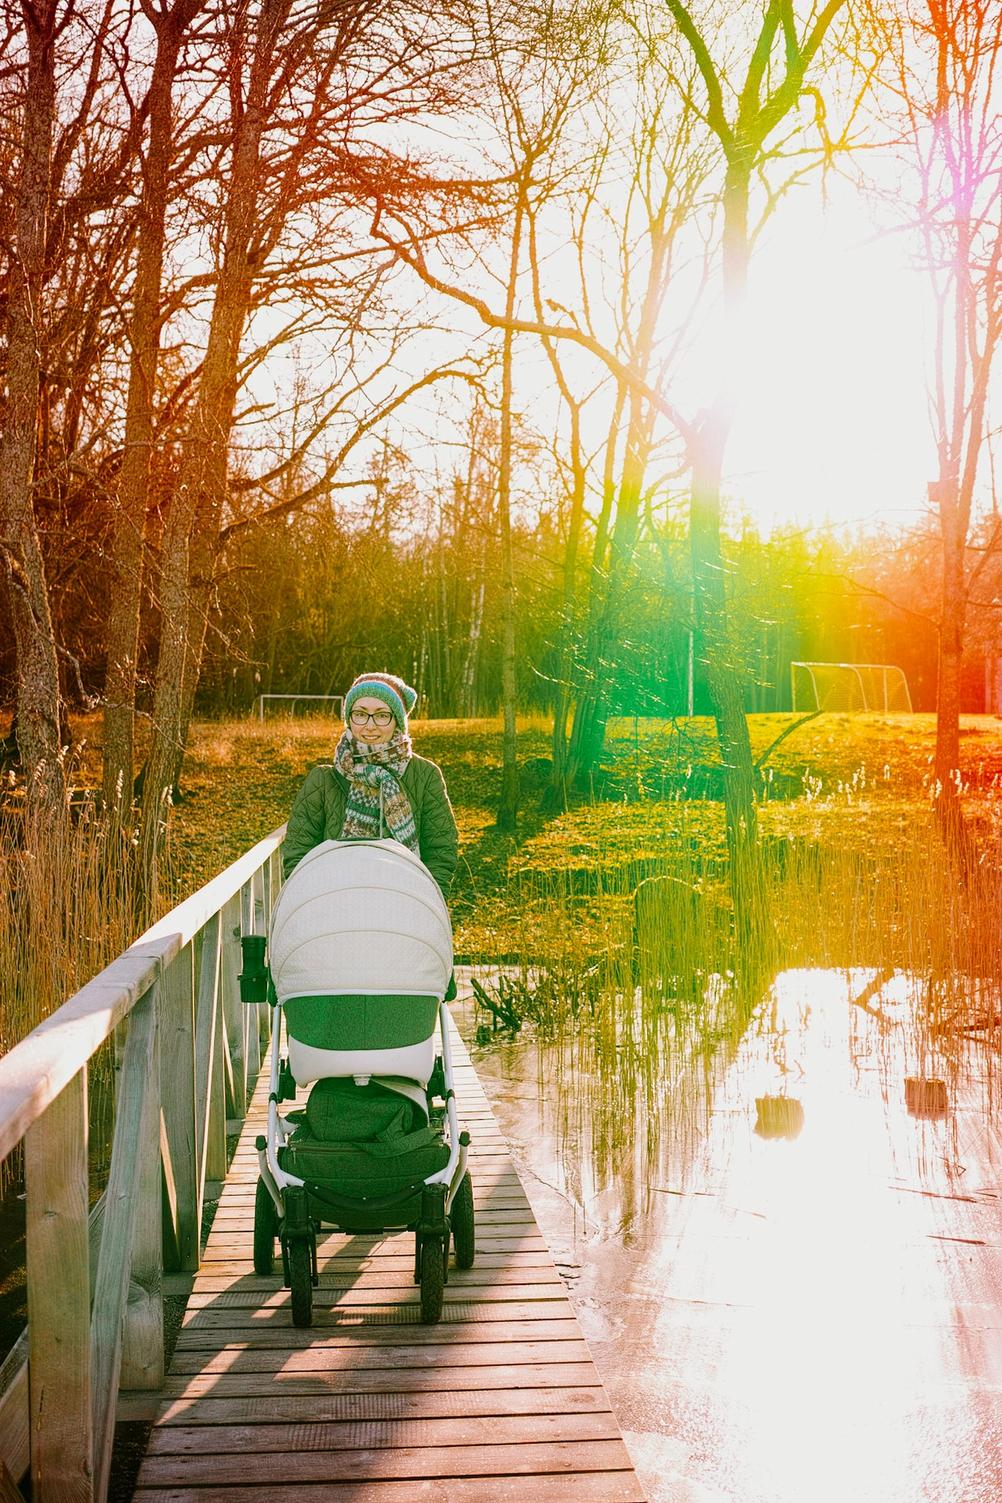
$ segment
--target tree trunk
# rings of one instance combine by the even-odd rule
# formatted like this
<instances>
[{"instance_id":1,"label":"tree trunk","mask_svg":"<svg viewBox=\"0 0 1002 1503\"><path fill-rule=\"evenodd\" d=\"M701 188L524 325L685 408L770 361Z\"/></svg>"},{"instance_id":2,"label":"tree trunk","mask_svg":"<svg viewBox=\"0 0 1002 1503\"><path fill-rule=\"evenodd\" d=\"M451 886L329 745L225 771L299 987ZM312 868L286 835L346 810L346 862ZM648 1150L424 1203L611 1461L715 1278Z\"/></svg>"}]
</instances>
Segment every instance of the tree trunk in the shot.
<instances>
[{"instance_id":1,"label":"tree trunk","mask_svg":"<svg viewBox=\"0 0 1002 1503\"><path fill-rule=\"evenodd\" d=\"M510 326L514 313L521 246L525 193L524 179L520 179L513 227L506 309L508 324L503 334L501 408L498 498L502 585L502 661L501 665L503 721L501 790L496 823L499 832L514 833L517 828L519 787L518 782L516 707L516 598L511 533L512 363L513 334Z\"/></svg>"},{"instance_id":2,"label":"tree trunk","mask_svg":"<svg viewBox=\"0 0 1002 1503\"><path fill-rule=\"evenodd\" d=\"M152 741L143 788L142 839L145 868L152 874L158 853L166 802L178 784L204 644L208 603L227 481L228 451L234 411L240 345L249 310L254 270L252 252L258 209L261 141L267 118L268 89L277 39L288 12L289 0L262 0L246 101L238 106L225 218L224 250L197 397L183 446L180 472L164 532L160 589L161 637L156 676ZM232 41L235 56L247 41L248 17L244 16Z\"/></svg>"},{"instance_id":3,"label":"tree trunk","mask_svg":"<svg viewBox=\"0 0 1002 1503\"><path fill-rule=\"evenodd\" d=\"M123 458L111 546L112 583L107 633L107 664L105 684L103 788L105 806L113 820L120 820L133 801L134 723L137 663L148 495L154 437L154 408L160 341L160 310L169 174L173 148L172 97L182 34L201 0L189 0L157 21L157 49L149 95L150 128L140 215L135 291L129 333L131 350Z\"/></svg>"},{"instance_id":4,"label":"tree trunk","mask_svg":"<svg viewBox=\"0 0 1002 1503\"><path fill-rule=\"evenodd\" d=\"M950 525L952 519L944 509L942 514L943 558L938 668L935 776L942 796L948 798L956 794L956 780L960 758L960 737L959 728L961 677L966 599L963 539L956 537L956 528Z\"/></svg>"},{"instance_id":5,"label":"tree trunk","mask_svg":"<svg viewBox=\"0 0 1002 1503\"><path fill-rule=\"evenodd\" d=\"M720 526L720 485L725 452L734 417L734 393L725 385L699 428L691 456L693 476L690 527L694 591L694 625L705 666L723 772L725 814L738 963L747 990L757 990L758 978L772 961L773 935L766 883L758 846L755 774L745 709L740 644L735 640L729 613ZM749 173L746 153L728 165L724 196L723 271L725 321L734 346L724 360L725 371L735 365L744 315L749 259L748 234Z\"/></svg>"},{"instance_id":6,"label":"tree trunk","mask_svg":"<svg viewBox=\"0 0 1002 1503\"><path fill-rule=\"evenodd\" d=\"M743 697L744 682L738 665L739 647L731 633L720 532L720 483L727 431L708 420L700 437L698 452L694 457L690 531L697 641L705 665L723 774L726 830L739 962L746 977L755 974L770 955L767 895L758 849L757 809L753 759Z\"/></svg>"},{"instance_id":7,"label":"tree trunk","mask_svg":"<svg viewBox=\"0 0 1002 1503\"><path fill-rule=\"evenodd\" d=\"M630 415L614 525L610 537L608 569L604 571L605 528L609 513L606 507L597 532L589 614L588 648L584 683L578 695L569 756L568 780L584 786L590 782L604 743L610 707L610 691L616 678L623 631L623 607L633 573L640 504L653 428L653 415L649 402L635 390L630 393ZM646 381L650 368L655 336L664 293L664 274L669 242L661 228L652 243L652 254L636 337L632 363L638 375ZM621 411L621 392L616 414ZM611 476L607 474L607 496Z\"/></svg>"},{"instance_id":8,"label":"tree trunk","mask_svg":"<svg viewBox=\"0 0 1002 1503\"><path fill-rule=\"evenodd\" d=\"M558 646L554 679L554 700L552 742L552 770L549 784L543 799L543 810L552 813L565 806L568 768L567 718L570 705L569 686L576 601L578 555L584 516L587 476L581 441L580 405L571 402L569 406L571 417L570 455L572 472L571 505L562 568L562 590L560 616L557 627Z\"/></svg>"},{"instance_id":9,"label":"tree trunk","mask_svg":"<svg viewBox=\"0 0 1002 1503\"><path fill-rule=\"evenodd\" d=\"M65 804L65 781L60 751L58 667L45 570L33 507L43 336L41 315L55 97L55 44L57 0L41 0L37 7L23 7L28 53L21 158L14 217L15 245L10 259L7 310L7 394L0 448L0 537L12 613L17 662L17 711L18 745L28 779L29 800L43 810L55 811Z\"/></svg>"},{"instance_id":10,"label":"tree trunk","mask_svg":"<svg viewBox=\"0 0 1002 1503\"><path fill-rule=\"evenodd\" d=\"M616 500L615 522L609 535L608 562L604 563L605 537L601 523L596 536L596 557L593 565L585 680L577 698L568 763L568 781L584 788L589 785L603 748L610 709L610 694L615 682L623 632L623 612L633 577L641 495L651 440L651 414L646 400L636 393L630 393L630 414L622 474ZM646 375L653 326L649 338L638 341L645 355L642 371Z\"/></svg>"}]
</instances>

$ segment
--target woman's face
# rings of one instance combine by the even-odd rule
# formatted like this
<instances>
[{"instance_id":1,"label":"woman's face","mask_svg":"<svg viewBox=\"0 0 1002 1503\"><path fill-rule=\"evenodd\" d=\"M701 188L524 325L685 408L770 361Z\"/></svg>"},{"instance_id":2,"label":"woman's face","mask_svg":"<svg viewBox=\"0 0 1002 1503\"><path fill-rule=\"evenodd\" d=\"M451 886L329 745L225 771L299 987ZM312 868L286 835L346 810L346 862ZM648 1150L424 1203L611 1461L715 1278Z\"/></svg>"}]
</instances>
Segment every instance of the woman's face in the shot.
<instances>
[{"instance_id":1,"label":"woman's face","mask_svg":"<svg viewBox=\"0 0 1002 1503\"><path fill-rule=\"evenodd\" d=\"M350 727L357 741L362 745L375 747L386 744L391 740L395 730L395 720L383 701L372 697L363 697L356 701L350 713ZM388 722L380 725L373 715Z\"/></svg>"}]
</instances>

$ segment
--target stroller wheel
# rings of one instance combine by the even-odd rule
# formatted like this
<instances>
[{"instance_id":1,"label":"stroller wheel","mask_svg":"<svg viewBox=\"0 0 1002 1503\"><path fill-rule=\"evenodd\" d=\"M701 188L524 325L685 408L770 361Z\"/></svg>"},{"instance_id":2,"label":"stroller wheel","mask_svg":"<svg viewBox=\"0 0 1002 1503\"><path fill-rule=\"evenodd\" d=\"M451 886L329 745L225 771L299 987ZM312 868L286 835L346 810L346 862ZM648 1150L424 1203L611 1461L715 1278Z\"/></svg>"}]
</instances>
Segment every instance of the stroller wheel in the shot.
<instances>
[{"instance_id":1,"label":"stroller wheel","mask_svg":"<svg viewBox=\"0 0 1002 1503\"><path fill-rule=\"evenodd\" d=\"M288 1262L293 1324L298 1327L309 1327L312 1323L312 1294L313 1288L311 1247L307 1239L300 1237L288 1242Z\"/></svg>"},{"instance_id":2,"label":"stroller wheel","mask_svg":"<svg viewBox=\"0 0 1002 1503\"><path fill-rule=\"evenodd\" d=\"M278 1230L276 1210L271 1196L263 1180L258 1178L255 1195L253 1243L253 1261L255 1273L260 1276L270 1275L274 1268L275 1238Z\"/></svg>"},{"instance_id":3,"label":"stroller wheel","mask_svg":"<svg viewBox=\"0 0 1002 1503\"><path fill-rule=\"evenodd\" d=\"M475 1258L475 1220L474 1203L471 1178L467 1171L460 1183L453 1201L450 1219L456 1267L460 1269L472 1268Z\"/></svg>"},{"instance_id":4,"label":"stroller wheel","mask_svg":"<svg viewBox=\"0 0 1002 1503\"><path fill-rule=\"evenodd\" d=\"M422 1242L420 1252L421 1272L420 1283L422 1324L436 1323L441 1317L443 1303L445 1276L445 1247L442 1239L433 1235Z\"/></svg>"}]
</instances>

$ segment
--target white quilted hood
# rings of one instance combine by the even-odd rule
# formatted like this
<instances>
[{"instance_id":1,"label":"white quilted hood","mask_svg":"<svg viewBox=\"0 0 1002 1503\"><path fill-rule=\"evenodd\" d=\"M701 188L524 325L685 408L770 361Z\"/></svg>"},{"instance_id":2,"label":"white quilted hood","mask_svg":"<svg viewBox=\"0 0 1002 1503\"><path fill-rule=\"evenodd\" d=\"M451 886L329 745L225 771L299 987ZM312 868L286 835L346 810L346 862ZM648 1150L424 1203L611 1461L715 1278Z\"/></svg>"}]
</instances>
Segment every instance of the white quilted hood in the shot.
<instances>
[{"instance_id":1,"label":"white quilted hood","mask_svg":"<svg viewBox=\"0 0 1002 1503\"><path fill-rule=\"evenodd\" d=\"M415 854L392 839L365 841L326 841L311 850L294 869L281 891L272 916L269 956L272 976L279 1000L325 993L399 993L445 995L453 963L451 925L446 904L432 875Z\"/></svg>"}]
</instances>

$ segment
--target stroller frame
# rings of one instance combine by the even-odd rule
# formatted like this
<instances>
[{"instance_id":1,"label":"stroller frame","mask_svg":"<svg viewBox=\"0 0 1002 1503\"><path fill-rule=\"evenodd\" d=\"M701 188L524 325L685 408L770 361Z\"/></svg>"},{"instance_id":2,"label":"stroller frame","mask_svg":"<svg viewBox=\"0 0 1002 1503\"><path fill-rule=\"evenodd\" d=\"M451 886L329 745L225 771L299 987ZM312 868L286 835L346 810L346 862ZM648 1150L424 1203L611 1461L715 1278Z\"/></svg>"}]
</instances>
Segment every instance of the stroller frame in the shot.
<instances>
[{"instance_id":1,"label":"stroller frame","mask_svg":"<svg viewBox=\"0 0 1002 1503\"><path fill-rule=\"evenodd\" d=\"M475 1256L473 1194L467 1168L470 1134L460 1128L456 1106L449 1011L439 992L418 994L438 998L435 1044L441 1047L428 1083L414 1082L425 1091L430 1122L434 1122L448 1148L448 1160L439 1170L380 1197L339 1194L335 1184L310 1182L282 1167L278 1156L298 1125L281 1114L280 1103L296 1098L296 1083L287 1057L283 1053L283 1001L278 997L264 960L264 937L244 937L244 969L240 984L246 1002L271 1002L271 1039L267 1131L256 1139L259 1168L254 1225L254 1271L266 1275L273 1269L275 1237L280 1241L285 1286L290 1288L294 1325L305 1326L312 1324L312 1291L318 1284L317 1231L326 1223L352 1232L352 1211L387 1215L381 1230L415 1230L414 1278L421 1290L421 1319L428 1324L440 1318L448 1269L450 1241L454 1244L457 1267L471 1267ZM375 1072L346 1072L328 1078L353 1079L359 1087L367 1084ZM411 1215L404 1221L392 1215L410 1201ZM413 1220L413 1202L420 1191L420 1216Z\"/></svg>"}]
</instances>

